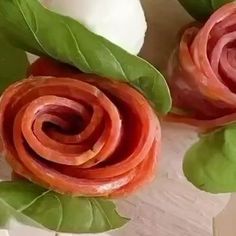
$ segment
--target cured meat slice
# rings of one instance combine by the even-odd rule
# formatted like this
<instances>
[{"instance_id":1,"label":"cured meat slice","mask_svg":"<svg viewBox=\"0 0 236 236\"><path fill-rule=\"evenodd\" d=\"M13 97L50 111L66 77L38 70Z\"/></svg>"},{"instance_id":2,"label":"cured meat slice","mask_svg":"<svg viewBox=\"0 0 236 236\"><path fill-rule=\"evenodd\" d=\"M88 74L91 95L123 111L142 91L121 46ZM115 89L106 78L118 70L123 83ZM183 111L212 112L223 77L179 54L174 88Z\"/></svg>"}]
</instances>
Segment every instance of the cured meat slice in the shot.
<instances>
[{"instance_id":1,"label":"cured meat slice","mask_svg":"<svg viewBox=\"0 0 236 236\"><path fill-rule=\"evenodd\" d=\"M28 70L28 75L37 76L49 76L47 75L58 77L64 76L65 77L69 77L72 75L80 73L80 71L74 67L71 66L57 61L51 58L45 57L40 57L33 63L31 65Z\"/></svg>"},{"instance_id":2,"label":"cured meat slice","mask_svg":"<svg viewBox=\"0 0 236 236\"><path fill-rule=\"evenodd\" d=\"M209 129L229 123L235 120L236 114L236 3L234 2L225 5L213 14L205 24L204 26L192 26L187 28L183 34L178 48L171 57L168 70L169 76L169 83L173 99L175 113L170 114L167 119L172 121L181 122Z\"/></svg>"},{"instance_id":3,"label":"cured meat slice","mask_svg":"<svg viewBox=\"0 0 236 236\"><path fill-rule=\"evenodd\" d=\"M28 78L12 85L3 93L0 105L0 131L6 158L16 174L58 192L70 194L77 196L102 196L119 197L131 194L153 178L157 161L156 159L160 149L161 132L158 119L146 99L138 92L127 84L113 81L95 76L75 73L69 78L64 77L61 65L48 65L48 76L38 76ZM57 67L63 77L50 77L52 66L54 75ZM32 74L37 75L37 62L31 70ZM47 70L44 68L44 75ZM68 71L64 71L67 76Z\"/></svg>"}]
</instances>

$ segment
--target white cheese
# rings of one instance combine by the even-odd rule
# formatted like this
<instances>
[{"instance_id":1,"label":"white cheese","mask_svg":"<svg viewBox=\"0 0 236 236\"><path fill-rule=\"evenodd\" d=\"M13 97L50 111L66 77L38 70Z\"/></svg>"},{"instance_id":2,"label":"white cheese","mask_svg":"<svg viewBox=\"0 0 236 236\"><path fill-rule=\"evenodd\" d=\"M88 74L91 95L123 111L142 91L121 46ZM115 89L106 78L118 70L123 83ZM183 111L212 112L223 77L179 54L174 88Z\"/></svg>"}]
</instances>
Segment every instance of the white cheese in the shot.
<instances>
[{"instance_id":1,"label":"white cheese","mask_svg":"<svg viewBox=\"0 0 236 236\"><path fill-rule=\"evenodd\" d=\"M145 17L141 4L139 0L68 0L40 0L47 8L60 14L64 15L69 16L79 21L83 24L90 30L95 33L104 37L123 48L129 52L133 54L138 54L144 42L145 33L147 28Z\"/></svg>"}]
</instances>

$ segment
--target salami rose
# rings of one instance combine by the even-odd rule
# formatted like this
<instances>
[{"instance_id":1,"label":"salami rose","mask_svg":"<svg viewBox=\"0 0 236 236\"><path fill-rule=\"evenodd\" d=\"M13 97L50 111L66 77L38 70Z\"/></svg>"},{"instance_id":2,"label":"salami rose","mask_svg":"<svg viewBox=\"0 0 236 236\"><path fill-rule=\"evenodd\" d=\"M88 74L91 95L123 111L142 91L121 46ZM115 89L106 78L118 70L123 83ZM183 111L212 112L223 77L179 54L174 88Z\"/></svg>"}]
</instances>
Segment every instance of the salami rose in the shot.
<instances>
[{"instance_id":1,"label":"salami rose","mask_svg":"<svg viewBox=\"0 0 236 236\"><path fill-rule=\"evenodd\" d=\"M183 122L206 128L213 128L234 121L236 118L236 31L236 3L229 3L224 6L214 13L202 27L196 26L192 26L186 29L183 33L179 47L172 56L169 65L169 83L174 102L176 113L169 116L168 119L173 121Z\"/></svg>"},{"instance_id":2,"label":"salami rose","mask_svg":"<svg viewBox=\"0 0 236 236\"><path fill-rule=\"evenodd\" d=\"M156 165L156 160L160 147L160 129L158 120L146 99L136 90L124 83L120 83L90 75L78 74L70 78L43 77L39 76L29 78L12 85L3 93L0 105L0 131L6 158L16 174L58 192L71 194L77 196L105 196L118 197L127 195L135 191L144 184L153 178Z\"/></svg>"}]
</instances>

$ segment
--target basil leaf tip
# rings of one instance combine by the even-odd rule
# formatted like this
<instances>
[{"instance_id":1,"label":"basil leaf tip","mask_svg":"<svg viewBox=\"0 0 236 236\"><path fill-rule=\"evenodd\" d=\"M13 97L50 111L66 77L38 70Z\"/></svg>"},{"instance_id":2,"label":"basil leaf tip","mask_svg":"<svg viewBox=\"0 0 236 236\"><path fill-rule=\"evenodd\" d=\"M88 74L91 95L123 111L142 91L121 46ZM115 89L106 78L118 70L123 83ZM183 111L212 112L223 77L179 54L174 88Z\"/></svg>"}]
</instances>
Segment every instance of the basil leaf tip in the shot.
<instances>
[{"instance_id":1,"label":"basil leaf tip","mask_svg":"<svg viewBox=\"0 0 236 236\"><path fill-rule=\"evenodd\" d=\"M129 219L120 216L116 211L114 203L106 199L98 198L74 197L60 194L43 188L27 181L11 181L9 182L0 182L0 227L5 229L10 227L9 222L13 219L25 224L64 233L98 233L115 229L121 227L127 223Z\"/></svg>"},{"instance_id":2,"label":"basil leaf tip","mask_svg":"<svg viewBox=\"0 0 236 236\"><path fill-rule=\"evenodd\" d=\"M5 34L9 40L23 50L39 55L45 55L60 61L74 66L86 73L90 73L109 78L129 83L141 91L154 106L159 113L164 114L168 112L171 108L171 96L166 81L159 71L143 59L130 54L121 48L102 37L91 32L77 21L69 17L60 15L48 10L41 5L38 0L8 0L6 1L0 1L0 26L1 32Z\"/></svg>"},{"instance_id":3,"label":"basil leaf tip","mask_svg":"<svg viewBox=\"0 0 236 236\"><path fill-rule=\"evenodd\" d=\"M225 127L210 133L201 137L201 139L188 150L185 156L183 164L183 170L185 175L190 182L198 188L205 191L212 193L228 193L236 191L236 140L236 124L232 124Z\"/></svg>"},{"instance_id":4,"label":"basil leaf tip","mask_svg":"<svg viewBox=\"0 0 236 236\"><path fill-rule=\"evenodd\" d=\"M188 11L188 13L196 19L202 21L202 20L206 20L212 13L225 4L234 1L232 0L179 0L179 1L184 8Z\"/></svg>"}]
</instances>

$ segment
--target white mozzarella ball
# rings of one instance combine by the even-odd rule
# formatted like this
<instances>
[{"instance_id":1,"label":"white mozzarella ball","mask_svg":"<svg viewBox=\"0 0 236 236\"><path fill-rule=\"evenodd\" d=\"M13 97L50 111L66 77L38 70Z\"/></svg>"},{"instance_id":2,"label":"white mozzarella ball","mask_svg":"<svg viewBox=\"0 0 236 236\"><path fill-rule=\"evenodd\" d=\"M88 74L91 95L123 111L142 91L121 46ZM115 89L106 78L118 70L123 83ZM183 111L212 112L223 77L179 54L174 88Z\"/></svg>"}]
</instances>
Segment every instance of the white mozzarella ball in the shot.
<instances>
[{"instance_id":1,"label":"white mozzarella ball","mask_svg":"<svg viewBox=\"0 0 236 236\"><path fill-rule=\"evenodd\" d=\"M139 0L40 0L47 8L60 14L64 15L69 16L79 21L83 24L90 30L95 33L104 37L123 48L129 52L133 54L138 54L144 42L145 34L147 26L144 13L141 4Z\"/></svg>"}]
</instances>

